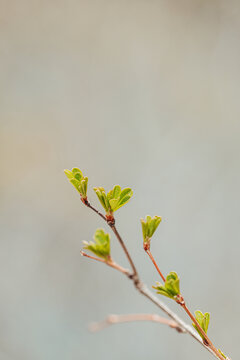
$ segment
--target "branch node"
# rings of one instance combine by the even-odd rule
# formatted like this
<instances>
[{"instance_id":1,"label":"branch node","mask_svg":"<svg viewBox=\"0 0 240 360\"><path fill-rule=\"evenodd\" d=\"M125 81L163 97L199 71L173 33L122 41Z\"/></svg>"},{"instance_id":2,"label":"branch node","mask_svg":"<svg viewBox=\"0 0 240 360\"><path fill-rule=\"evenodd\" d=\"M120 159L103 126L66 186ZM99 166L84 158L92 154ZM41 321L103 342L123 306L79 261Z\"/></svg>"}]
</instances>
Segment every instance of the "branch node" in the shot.
<instances>
[{"instance_id":1,"label":"branch node","mask_svg":"<svg viewBox=\"0 0 240 360\"><path fill-rule=\"evenodd\" d=\"M146 252L150 250L150 239L148 239L144 241L143 244L143 248L145 252Z\"/></svg>"},{"instance_id":2,"label":"branch node","mask_svg":"<svg viewBox=\"0 0 240 360\"><path fill-rule=\"evenodd\" d=\"M111 228L115 225L115 217L114 219L113 215L106 215L106 220L108 224Z\"/></svg>"},{"instance_id":3,"label":"branch node","mask_svg":"<svg viewBox=\"0 0 240 360\"><path fill-rule=\"evenodd\" d=\"M90 204L88 201L87 197L82 197L82 196L80 193L80 198L84 205L89 206Z\"/></svg>"},{"instance_id":4,"label":"branch node","mask_svg":"<svg viewBox=\"0 0 240 360\"><path fill-rule=\"evenodd\" d=\"M185 301L182 295L180 294L179 293L176 297L176 303L181 304L179 305L184 306L185 305Z\"/></svg>"}]
</instances>

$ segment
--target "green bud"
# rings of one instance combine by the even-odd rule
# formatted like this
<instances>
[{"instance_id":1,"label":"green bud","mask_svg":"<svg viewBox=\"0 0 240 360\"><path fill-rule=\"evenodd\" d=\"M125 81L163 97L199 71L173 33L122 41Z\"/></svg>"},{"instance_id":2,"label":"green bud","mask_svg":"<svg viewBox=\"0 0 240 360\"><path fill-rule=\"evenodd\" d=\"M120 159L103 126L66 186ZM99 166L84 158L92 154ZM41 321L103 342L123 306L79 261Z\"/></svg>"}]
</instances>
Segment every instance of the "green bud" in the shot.
<instances>
[{"instance_id":1,"label":"green bud","mask_svg":"<svg viewBox=\"0 0 240 360\"><path fill-rule=\"evenodd\" d=\"M95 187L94 190L96 194L97 195L99 200L106 212L107 213L109 213L111 209L110 206L108 199L105 192L105 189L101 187Z\"/></svg>"},{"instance_id":2,"label":"green bud","mask_svg":"<svg viewBox=\"0 0 240 360\"><path fill-rule=\"evenodd\" d=\"M196 310L198 311L195 311L195 317L198 323L204 332L207 334L210 318L210 313L206 312L204 315L200 310ZM193 322L193 327L197 330L200 336L204 339L204 338L197 328L197 327Z\"/></svg>"},{"instance_id":3,"label":"green bud","mask_svg":"<svg viewBox=\"0 0 240 360\"><path fill-rule=\"evenodd\" d=\"M96 193L98 197L100 202L105 210L107 214L111 214L127 203L130 199L133 193L133 192L130 188L126 188L122 190L121 190L121 186L117 185L115 187L106 194L105 189L101 187L93 188Z\"/></svg>"},{"instance_id":4,"label":"green bud","mask_svg":"<svg viewBox=\"0 0 240 360\"><path fill-rule=\"evenodd\" d=\"M156 282L157 285L152 287L157 290L157 293L168 297L176 300L177 295L181 294L180 293L180 288L179 284L180 280L177 274L177 273L172 271L167 275L164 286L160 282Z\"/></svg>"},{"instance_id":5,"label":"green bud","mask_svg":"<svg viewBox=\"0 0 240 360\"><path fill-rule=\"evenodd\" d=\"M73 170L64 170L64 172L68 178L70 182L76 189L80 194L83 199L87 199L87 192L88 178L83 176L83 175L80 169L76 168L71 169Z\"/></svg>"},{"instance_id":6,"label":"green bud","mask_svg":"<svg viewBox=\"0 0 240 360\"><path fill-rule=\"evenodd\" d=\"M97 256L106 260L109 260L110 256L110 236L107 232L106 234L103 229L97 229L94 235L94 242L92 241L89 242L83 241L84 245L84 249L86 249L90 251L96 255Z\"/></svg>"},{"instance_id":7,"label":"green bud","mask_svg":"<svg viewBox=\"0 0 240 360\"><path fill-rule=\"evenodd\" d=\"M148 243L159 225L162 219L160 216L156 216L152 217L150 216L146 216L145 220L143 219L141 219L142 229L144 243Z\"/></svg>"}]
</instances>

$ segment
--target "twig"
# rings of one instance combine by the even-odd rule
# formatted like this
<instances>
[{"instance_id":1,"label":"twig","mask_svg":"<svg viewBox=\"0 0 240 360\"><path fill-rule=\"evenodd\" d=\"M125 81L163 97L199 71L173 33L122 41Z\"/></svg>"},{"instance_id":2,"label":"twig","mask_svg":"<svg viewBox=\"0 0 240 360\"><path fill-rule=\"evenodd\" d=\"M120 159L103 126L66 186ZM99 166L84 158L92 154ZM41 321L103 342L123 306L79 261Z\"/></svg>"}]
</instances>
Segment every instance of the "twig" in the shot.
<instances>
[{"instance_id":1,"label":"twig","mask_svg":"<svg viewBox=\"0 0 240 360\"><path fill-rule=\"evenodd\" d=\"M204 338L205 345L211 348L212 350L219 359L224 360L226 359L220 354L220 353L218 350L213 344L207 335L203 330L201 326L199 324L196 319L192 314L191 312L186 305L184 300L184 303L182 304L180 304L185 311L194 323Z\"/></svg>"},{"instance_id":2,"label":"twig","mask_svg":"<svg viewBox=\"0 0 240 360\"><path fill-rule=\"evenodd\" d=\"M106 217L91 205L87 199L84 204L98 214L102 219L106 221L115 234L123 249L127 258L128 258L130 264L132 268L133 272L132 276L127 276L133 280L136 289L162 310L164 312L182 328L183 332L187 332L213 355L221 360L225 360L216 349L216 353L211 347L207 345L203 342L201 337L193 330L191 326L188 325L182 320L171 310L150 291L145 284L140 281L136 268L126 247L116 228L114 223L107 220Z\"/></svg>"},{"instance_id":3,"label":"twig","mask_svg":"<svg viewBox=\"0 0 240 360\"><path fill-rule=\"evenodd\" d=\"M181 294L179 294L176 301L185 311L191 319L196 326L199 332L200 332L203 337L203 345L209 349L211 349L211 351L215 356L216 357L221 360L225 360L224 358L213 344L207 335L199 324L196 319L186 305L184 298ZM153 256L150 251L149 247L143 249L145 250L145 251L149 256L158 273L159 273L161 277L164 282L166 281L164 276L160 270Z\"/></svg>"},{"instance_id":4,"label":"twig","mask_svg":"<svg viewBox=\"0 0 240 360\"><path fill-rule=\"evenodd\" d=\"M86 257L99 262L104 263L109 266L119 271L127 276L127 277L132 278L132 276L129 271L129 270L122 267L118 264L113 261L112 259L106 260L92 256L86 253L82 250L80 252L82 256Z\"/></svg>"},{"instance_id":5,"label":"twig","mask_svg":"<svg viewBox=\"0 0 240 360\"><path fill-rule=\"evenodd\" d=\"M113 231L122 247L127 257L133 271L132 277L133 275L133 279L137 284L139 281L139 277L136 268L130 255L125 245L125 244L122 239L115 226L116 225L109 225Z\"/></svg>"},{"instance_id":6,"label":"twig","mask_svg":"<svg viewBox=\"0 0 240 360\"><path fill-rule=\"evenodd\" d=\"M171 320L169 320L160 316L156 314L133 314L121 315L111 314L113 315L108 315L106 319L100 322L95 322L89 325L89 330L93 332L96 332L104 329L105 328L114 324L139 321L150 321L167 325L168 326L175 329L181 333L185 332L177 323Z\"/></svg>"},{"instance_id":7,"label":"twig","mask_svg":"<svg viewBox=\"0 0 240 360\"><path fill-rule=\"evenodd\" d=\"M92 206L88 200L87 199L84 203L85 205L91 209L100 216L103 220L107 222L107 223L110 227L116 236L120 244L123 249L132 269L133 273L133 275L132 275L135 281L138 282L139 280L138 274L136 268L130 255L127 248L126 248L125 244L122 239L116 228L114 224L114 222L110 221L100 212L95 208Z\"/></svg>"},{"instance_id":8,"label":"twig","mask_svg":"<svg viewBox=\"0 0 240 360\"><path fill-rule=\"evenodd\" d=\"M161 301L155 296L152 293L144 283L140 282L136 284L135 285L135 286L140 293L146 297L164 312L176 323L178 324L178 328L183 332L187 332L200 343L205 346L202 341L201 337L188 325L186 324L173 312ZM102 259L89 255L82 251L81 250L81 255L83 256L105 264L119 271L128 277L128 278L132 280L133 276L129 272L128 270L122 267L114 262L107 262L106 260Z\"/></svg>"},{"instance_id":9,"label":"twig","mask_svg":"<svg viewBox=\"0 0 240 360\"><path fill-rule=\"evenodd\" d=\"M156 297L155 297L144 283L140 282L138 282L135 286L139 292L149 299L152 302L157 306L171 318L174 322L178 324L178 332L180 328L182 333L183 332L187 332L192 336L199 342L203 344L200 336L190 327L186 324L173 312L162 302ZM81 250L80 252L82 256L86 257L91 259L105 264L119 271L125 275L130 279L133 280L133 275L129 273L129 271L112 261L108 261L89 255L83 251Z\"/></svg>"},{"instance_id":10,"label":"twig","mask_svg":"<svg viewBox=\"0 0 240 360\"><path fill-rule=\"evenodd\" d=\"M105 216L90 204L88 200L87 199L84 203L85 205L91 209L96 213L104 220L107 222L107 220Z\"/></svg>"},{"instance_id":11,"label":"twig","mask_svg":"<svg viewBox=\"0 0 240 360\"><path fill-rule=\"evenodd\" d=\"M160 270L150 250L146 250L146 252L150 258L159 274L164 282L164 284L166 280L164 276Z\"/></svg>"}]
</instances>

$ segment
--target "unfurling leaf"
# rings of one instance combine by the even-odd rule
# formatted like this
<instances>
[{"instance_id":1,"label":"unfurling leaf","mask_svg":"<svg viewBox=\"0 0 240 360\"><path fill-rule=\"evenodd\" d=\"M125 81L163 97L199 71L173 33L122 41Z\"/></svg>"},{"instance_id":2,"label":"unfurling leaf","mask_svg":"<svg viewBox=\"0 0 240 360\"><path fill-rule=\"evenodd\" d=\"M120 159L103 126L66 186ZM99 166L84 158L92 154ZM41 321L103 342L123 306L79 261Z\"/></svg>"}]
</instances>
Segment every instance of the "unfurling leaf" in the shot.
<instances>
[{"instance_id":1,"label":"unfurling leaf","mask_svg":"<svg viewBox=\"0 0 240 360\"><path fill-rule=\"evenodd\" d=\"M201 311L197 310L196 312L195 310L195 317L198 323L205 333L207 334L210 318L210 313L206 312L204 315ZM197 330L200 336L204 339L204 338L197 328L197 327L193 322L193 327Z\"/></svg>"},{"instance_id":2,"label":"unfurling leaf","mask_svg":"<svg viewBox=\"0 0 240 360\"><path fill-rule=\"evenodd\" d=\"M167 275L165 283L165 287L168 291L169 292L174 296L180 294L180 283L179 285L180 280L177 274L177 273L172 271Z\"/></svg>"},{"instance_id":3,"label":"unfurling leaf","mask_svg":"<svg viewBox=\"0 0 240 360\"><path fill-rule=\"evenodd\" d=\"M83 176L83 175L80 169L76 168L71 169L73 170L64 170L64 172L72 184L77 190L80 194L83 199L87 199L87 192L88 178Z\"/></svg>"},{"instance_id":4,"label":"unfurling leaf","mask_svg":"<svg viewBox=\"0 0 240 360\"><path fill-rule=\"evenodd\" d=\"M95 187L94 190L99 199L99 200L106 212L106 213L110 212L110 205L105 192L105 189L101 187Z\"/></svg>"},{"instance_id":5,"label":"unfurling leaf","mask_svg":"<svg viewBox=\"0 0 240 360\"><path fill-rule=\"evenodd\" d=\"M115 187L106 194L105 189L101 187L98 187L94 188L94 190L99 199L100 202L105 210L107 214L111 214L127 203L130 199L133 193L133 192L130 188L126 188L122 190L121 191L121 186L117 185Z\"/></svg>"},{"instance_id":6,"label":"unfurling leaf","mask_svg":"<svg viewBox=\"0 0 240 360\"><path fill-rule=\"evenodd\" d=\"M90 251L96 255L101 258L104 258L105 260L109 260L110 256L110 236L107 232L106 234L103 229L97 229L94 235L94 242L92 241L88 242L84 241L84 249L86 249Z\"/></svg>"},{"instance_id":7,"label":"unfurling leaf","mask_svg":"<svg viewBox=\"0 0 240 360\"><path fill-rule=\"evenodd\" d=\"M152 217L150 216L146 216L145 220L143 219L141 219L142 229L144 243L148 243L159 225L162 219L160 216L156 216Z\"/></svg>"},{"instance_id":8,"label":"unfurling leaf","mask_svg":"<svg viewBox=\"0 0 240 360\"><path fill-rule=\"evenodd\" d=\"M152 287L157 290L157 293L168 297L174 299L176 299L176 296L180 294L180 288L179 284L180 280L177 274L177 273L172 271L167 275L164 286L160 282L155 283L158 285Z\"/></svg>"}]
</instances>

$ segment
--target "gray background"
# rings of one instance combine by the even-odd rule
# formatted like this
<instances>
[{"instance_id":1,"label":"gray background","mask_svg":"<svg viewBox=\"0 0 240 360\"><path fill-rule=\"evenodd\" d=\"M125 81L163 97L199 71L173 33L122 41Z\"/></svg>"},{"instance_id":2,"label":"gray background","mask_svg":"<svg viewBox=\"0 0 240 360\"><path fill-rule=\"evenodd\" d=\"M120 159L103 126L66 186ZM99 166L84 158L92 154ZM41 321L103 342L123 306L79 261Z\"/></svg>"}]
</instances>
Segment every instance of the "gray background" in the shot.
<instances>
[{"instance_id":1,"label":"gray background","mask_svg":"<svg viewBox=\"0 0 240 360\"><path fill-rule=\"evenodd\" d=\"M86 328L89 322L102 319L109 313L156 312L156 308L136 292L125 278L108 268L80 257L81 241L91 239L96 228L105 224L81 205L76 192L69 184L63 173L64 168L80 167L89 178L90 187L103 185L108 189L117 183L134 188L134 196L129 204L117 212L117 222L143 279L151 286L158 278L149 260L143 252L139 217L158 214L164 218L153 241L152 249L164 272L176 269L181 277L181 288L192 310L199 309L211 312L210 338L231 357L237 359L239 336L239 286L237 270L239 247L239 146L240 10L239 1L206 0L164 1L54 1L0 0L0 38L1 60L0 74L1 164L0 319L0 357L4 360L23 360L162 359L207 360L212 356L188 336L180 335L164 326L148 323L119 325L91 335ZM127 263L113 237L112 252L121 265ZM187 320L180 308L166 298L167 303ZM95 195L89 188L89 197L94 204L99 205Z\"/></svg>"}]
</instances>

